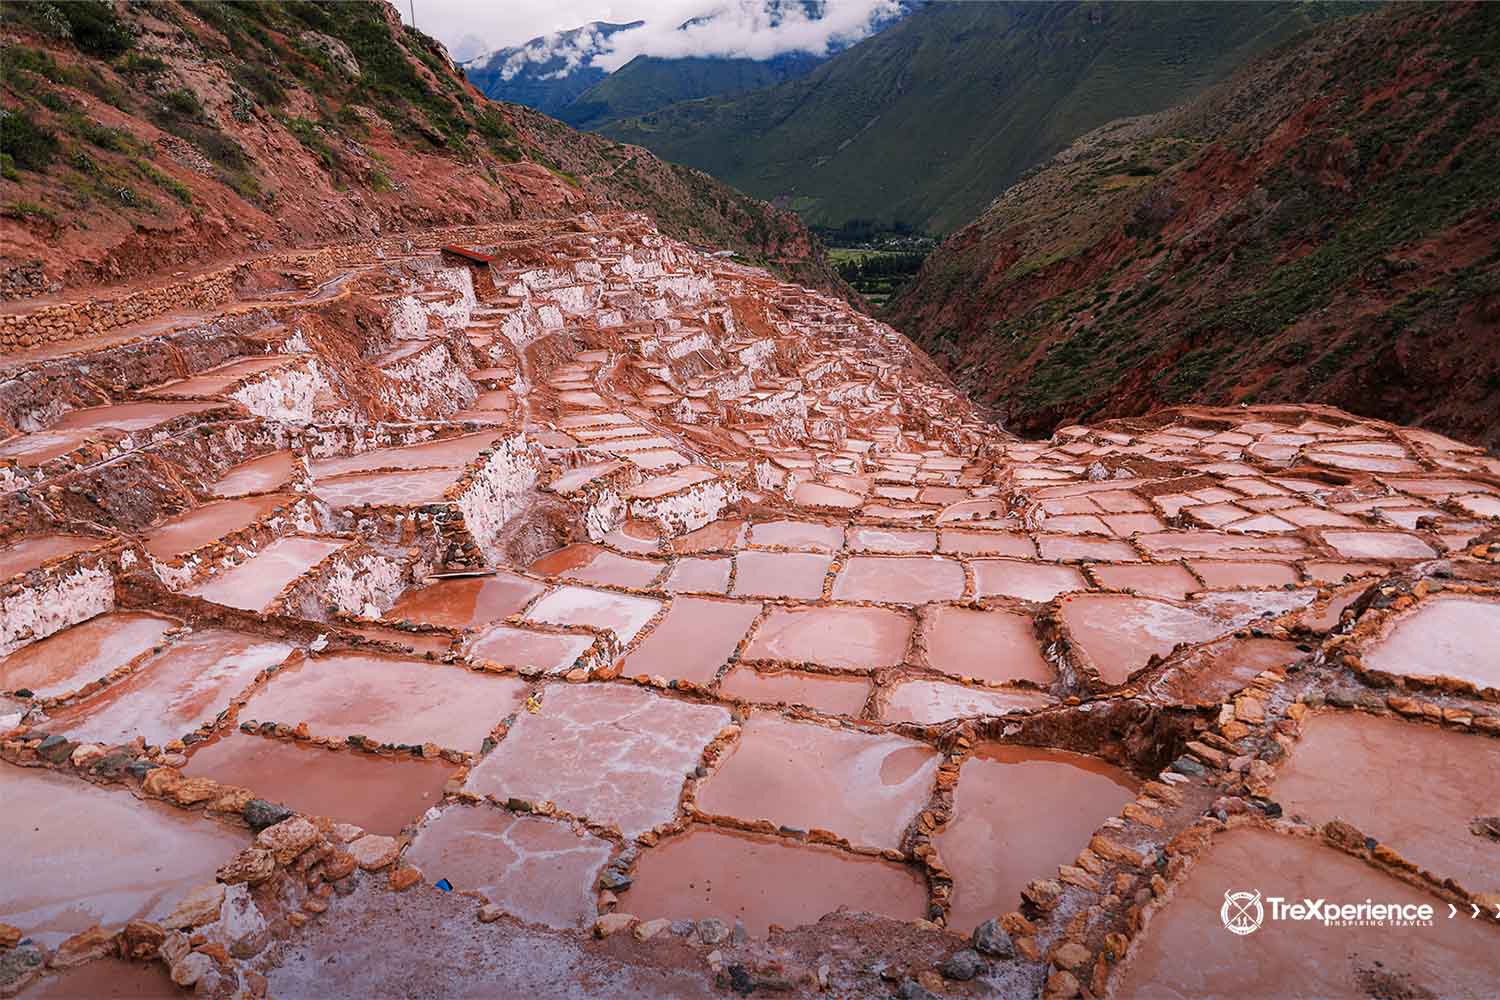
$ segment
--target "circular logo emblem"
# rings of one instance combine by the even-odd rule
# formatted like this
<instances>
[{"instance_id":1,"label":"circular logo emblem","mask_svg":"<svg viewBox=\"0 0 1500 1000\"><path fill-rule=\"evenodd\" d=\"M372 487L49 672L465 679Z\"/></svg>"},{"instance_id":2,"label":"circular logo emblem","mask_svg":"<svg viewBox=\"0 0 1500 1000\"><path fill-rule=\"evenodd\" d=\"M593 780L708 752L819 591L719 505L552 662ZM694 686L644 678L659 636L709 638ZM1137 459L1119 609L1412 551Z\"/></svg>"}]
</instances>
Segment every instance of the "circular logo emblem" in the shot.
<instances>
[{"instance_id":1,"label":"circular logo emblem","mask_svg":"<svg viewBox=\"0 0 1500 1000\"><path fill-rule=\"evenodd\" d=\"M1226 929L1237 935L1248 935L1259 929L1264 919L1264 912L1259 892L1236 891L1232 892L1226 891L1221 909L1221 919Z\"/></svg>"}]
</instances>

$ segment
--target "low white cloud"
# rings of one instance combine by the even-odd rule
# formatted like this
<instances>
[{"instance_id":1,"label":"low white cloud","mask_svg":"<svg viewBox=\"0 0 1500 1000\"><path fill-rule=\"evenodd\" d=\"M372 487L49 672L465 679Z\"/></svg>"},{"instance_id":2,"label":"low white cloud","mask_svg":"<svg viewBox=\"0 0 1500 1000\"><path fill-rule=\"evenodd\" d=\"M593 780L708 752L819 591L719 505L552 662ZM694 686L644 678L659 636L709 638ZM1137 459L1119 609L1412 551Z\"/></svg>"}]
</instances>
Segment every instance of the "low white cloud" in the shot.
<instances>
[{"instance_id":1,"label":"low white cloud","mask_svg":"<svg viewBox=\"0 0 1500 1000\"><path fill-rule=\"evenodd\" d=\"M607 43L603 34L590 25L577 30L542 36L515 50L506 59L500 68L501 79L508 81L529 65L543 65L559 60L563 63L544 78L559 78L570 74L595 59Z\"/></svg>"},{"instance_id":2,"label":"low white cloud","mask_svg":"<svg viewBox=\"0 0 1500 1000\"><path fill-rule=\"evenodd\" d=\"M523 45L508 60L501 74L511 76L528 66L562 58L566 73L587 64L612 72L638 55L666 57L739 57L763 60L793 51L821 54L867 37L880 22L900 15L900 0L827 0L822 18L809 18L800 0L500 0L395 0L396 7L409 23L414 2L417 26L443 40L453 49L461 46L472 54L471 36L483 37L491 50ZM627 23L639 20L643 25L604 37L594 30L572 31L594 22Z\"/></svg>"},{"instance_id":3,"label":"low white cloud","mask_svg":"<svg viewBox=\"0 0 1500 1000\"><path fill-rule=\"evenodd\" d=\"M876 23L900 14L899 0L833 0L821 18L812 19L798 3L785 4L778 13L763 0L738 0L734 2L712 4L691 18L670 21L652 16L641 27L617 33L607 40L604 51L593 59L593 65L611 72L640 55L668 58L701 57L733 57L763 60L794 51L822 55L835 47L851 44L870 34Z\"/></svg>"}]
</instances>

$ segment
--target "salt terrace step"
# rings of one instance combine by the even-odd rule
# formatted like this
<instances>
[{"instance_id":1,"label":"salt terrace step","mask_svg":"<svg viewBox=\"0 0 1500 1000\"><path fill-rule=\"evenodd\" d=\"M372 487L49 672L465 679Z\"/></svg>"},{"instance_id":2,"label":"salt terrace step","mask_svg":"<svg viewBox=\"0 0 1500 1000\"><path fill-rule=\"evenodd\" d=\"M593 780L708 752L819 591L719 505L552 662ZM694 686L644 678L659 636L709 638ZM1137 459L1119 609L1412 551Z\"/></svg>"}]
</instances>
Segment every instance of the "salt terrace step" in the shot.
<instances>
[{"instance_id":1,"label":"salt terrace step","mask_svg":"<svg viewBox=\"0 0 1500 1000\"><path fill-rule=\"evenodd\" d=\"M95 442L106 448L122 447L137 435L147 431L145 439L149 441L157 428L210 411L221 405L211 402L153 402L115 404L71 411L45 429L30 433L17 435L0 442L0 461L11 460L22 467L34 467L68 456L87 443Z\"/></svg>"},{"instance_id":2,"label":"salt terrace step","mask_svg":"<svg viewBox=\"0 0 1500 1000\"><path fill-rule=\"evenodd\" d=\"M1494 899L1491 758L1500 728L1494 610L1500 606L1500 459L1441 436L1317 406L1182 407L1021 442L985 420L903 337L838 301L665 239L640 215L512 222L444 257L451 235L344 269L337 296L380 319L354 330L320 297L50 351L0 394L6 538L0 542L0 784L21 840L9 845L22 893L0 894L0 917L51 950L97 921L106 941L134 917L163 921L190 887L207 894L202 925L225 995L268 976L271 996L307 993L301 959L315 962L327 991L393 981L430 946L464 993L484 994L493 961L561 971L606 953L624 982L701 996L714 970L827 965L831 996L890 996L877 967L928 977L976 927L985 950L974 991L1051 996L1274 993L1484 994L1500 929L1478 918L1376 938L1370 928L1262 927L1248 943L1221 929L1225 887L1460 904ZM201 963L164 934L153 952L183 980ZM100 959L41 984L58 989L114 967ZM639 919L638 942L587 940ZM445 878L455 893L396 888Z\"/></svg>"},{"instance_id":3,"label":"salt terrace step","mask_svg":"<svg viewBox=\"0 0 1500 1000\"><path fill-rule=\"evenodd\" d=\"M231 607L252 611L264 611L285 588L322 560L343 548L347 542L303 537L284 537L278 539L244 562L208 580L189 588L185 593Z\"/></svg>"}]
</instances>

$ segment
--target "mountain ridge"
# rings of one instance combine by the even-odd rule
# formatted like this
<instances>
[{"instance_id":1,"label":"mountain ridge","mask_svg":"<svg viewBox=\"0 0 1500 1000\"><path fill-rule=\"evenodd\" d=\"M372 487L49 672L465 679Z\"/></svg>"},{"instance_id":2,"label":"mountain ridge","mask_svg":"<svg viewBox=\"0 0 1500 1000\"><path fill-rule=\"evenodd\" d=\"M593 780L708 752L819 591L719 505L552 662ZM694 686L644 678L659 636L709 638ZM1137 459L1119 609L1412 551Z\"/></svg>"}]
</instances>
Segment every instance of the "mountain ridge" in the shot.
<instances>
[{"instance_id":1,"label":"mountain ridge","mask_svg":"<svg viewBox=\"0 0 1500 1000\"><path fill-rule=\"evenodd\" d=\"M682 101L747 93L803 76L851 43L837 33L824 39L829 51L817 52L793 47L768 56L713 54L664 55L641 53L611 72L594 64L597 57L611 52L615 35L645 26L645 20L626 23L596 22L534 38L521 45L497 49L466 61L460 66L480 90L492 98L514 102L540 110L580 129L592 130ZM773 30L788 23L819 22L828 15L828 0L741 0L740 14L751 11L763 18L762 27ZM924 0L888 0L889 13L878 8L861 30L876 34L917 8ZM678 24L678 33L712 28L717 20L733 15L726 7Z\"/></svg>"}]
</instances>

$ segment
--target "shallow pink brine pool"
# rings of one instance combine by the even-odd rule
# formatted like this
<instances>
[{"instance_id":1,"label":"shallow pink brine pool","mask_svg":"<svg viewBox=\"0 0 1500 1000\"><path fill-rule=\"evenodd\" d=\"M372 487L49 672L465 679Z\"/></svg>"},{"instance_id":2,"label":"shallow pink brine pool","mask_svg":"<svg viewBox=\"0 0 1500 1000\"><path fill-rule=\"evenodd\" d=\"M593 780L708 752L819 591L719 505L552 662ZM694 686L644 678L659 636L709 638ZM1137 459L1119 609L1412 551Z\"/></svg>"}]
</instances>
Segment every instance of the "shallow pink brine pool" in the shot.
<instances>
[{"instance_id":1,"label":"shallow pink brine pool","mask_svg":"<svg viewBox=\"0 0 1500 1000\"><path fill-rule=\"evenodd\" d=\"M962 932L995 915L1016 909L1021 904L1020 891L1031 879L1053 877L1058 865L1069 864L1086 845L1097 828L1135 796L1136 781L1127 773L1096 758L1070 752L998 745L983 745L962 765L954 800L953 820L933 838L945 865L953 872L954 888L948 924Z\"/></svg>"},{"instance_id":2,"label":"shallow pink brine pool","mask_svg":"<svg viewBox=\"0 0 1500 1000\"><path fill-rule=\"evenodd\" d=\"M188 510L169 519L145 535L144 544L149 553L159 559L165 560L192 552L262 519L279 507L286 507L298 498L292 495L268 494L259 496L217 501Z\"/></svg>"},{"instance_id":3,"label":"shallow pink brine pool","mask_svg":"<svg viewBox=\"0 0 1500 1000\"><path fill-rule=\"evenodd\" d=\"M1234 1000L1248 996L1343 996L1482 997L1492 995L1496 931L1490 923L1448 918L1444 902L1316 840L1249 828L1221 832L1174 892L1171 905L1156 915L1133 951L1117 993L1121 998L1192 997ZM1432 907L1432 923L1413 926L1328 926L1316 920L1267 920L1271 895L1287 900L1319 899ZM1221 914L1228 892L1258 892L1261 897L1261 926L1247 938L1226 932Z\"/></svg>"},{"instance_id":4,"label":"shallow pink brine pool","mask_svg":"<svg viewBox=\"0 0 1500 1000\"><path fill-rule=\"evenodd\" d=\"M336 654L302 659L278 671L241 709L240 718L296 724L306 722L313 735L338 738L360 735L380 743L407 744L433 743L445 748L474 749L524 700L527 684L521 678L471 671L462 667L426 661L365 654Z\"/></svg>"},{"instance_id":5,"label":"shallow pink brine pool","mask_svg":"<svg viewBox=\"0 0 1500 1000\"><path fill-rule=\"evenodd\" d=\"M30 690L36 697L49 698L64 695L123 666L161 643L166 632L180 624L172 619L144 613L118 612L99 616L73 626L0 659L0 691Z\"/></svg>"},{"instance_id":6,"label":"shallow pink brine pool","mask_svg":"<svg viewBox=\"0 0 1500 1000\"><path fill-rule=\"evenodd\" d=\"M137 736L156 747L182 737L206 722L211 722L267 668L281 663L293 649L290 645L244 633L210 629L181 638L139 664L130 675L54 714L50 727L75 739L109 745L128 742Z\"/></svg>"},{"instance_id":7,"label":"shallow pink brine pool","mask_svg":"<svg viewBox=\"0 0 1500 1000\"><path fill-rule=\"evenodd\" d=\"M1144 667L1153 655L1164 656L1180 643L1201 643L1232 630L1232 624L1193 610L1161 601L1118 595L1099 595L1072 596L1062 603L1061 616L1072 639L1081 649L1106 684L1123 684L1134 672Z\"/></svg>"},{"instance_id":8,"label":"shallow pink brine pool","mask_svg":"<svg viewBox=\"0 0 1500 1000\"><path fill-rule=\"evenodd\" d=\"M190 889L214 879L216 869L250 843L250 832L228 828L198 815L158 803L140 802L124 790L95 787L59 773L0 765L0 796L9 815L28 818L7 829L6 848L27 859L25 865L8 865L0 900L0 922L27 929L25 933L50 949L95 924L118 927L133 919L163 919Z\"/></svg>"},{"instance_id":9,"label":"shallow pink brine pool","mask_svg":"<svg viewBox=\"0 0 1500 1000\"><path fill-rule=\"evenodd\" d=\"M693 827L645 853L636 868L634 884L625 898L632 912L646 919L661 917L680 919L719 918L730 924L741 922L750 934L764 937L773 925L790 928L814 922L825 913L844 907L854 911L877 913L905 921L921 919L927 911L926 882L910 867L827 847L707 827Z\"/></svg>"},{"instance_id":10,"label":"shallow pink brine pool","mask_svg":"<svg viewBox=\"0 0 1500 1000\"><path fill-rule=\"evenodd\" d=\"M1482 688L1500 688L1500 600L1444 594L1427 598L1414 609L1401 615L1363 655L1366 667L1399 676L1456 678Z\"/></svg>"},{"instance_id":11,"label":"shallow pink brine pool","mask_svg":"<svg viewBox=\"0 0 1500 1000\"><path fill-rule=\"evenodd\" d=\"M835 729L812 723L789 722L776 715L756 713L745 724L737 743L700 790L698 805L704 811L749 820L765 820L806 830L821 827L866 848L897 848L908 823L928 803L938 762L936 752L923 744L900 737Z\"/></svg>"},{"instance_id":12,"label":"shallow pink brine pool","mask_svg":"<svg viewBox=\"0 0 1500 1000\"><path fill-rule=\"evenodd\" d=\"M44 564L54 560L99 547L105 543L104 539L70 535L34 535L20 538L0 546L0 580L4 580L40 567Z\"/></svg>"},{"instance_id":13,"label":"shallow pink brine pool","mask_svg":"<svg viewBox=\"0 0 1500 1000\"><path fill-rule=\"evenodd\" d=\"M195 750L183 772L189 777L209 778L228 785L251 789L257 796L311 815L327 816L335 821L354 824L371 832L394 836L441 801L444 787L455 767L446 761L387 757L364 753L331 750L299 742L236 733Z\"/></svg>"},{"instance_id":14,"label":"shallow pink brine pool","mask_svg":"<svg viewBox=\"0 0 1500 1000\"><path fill-rule=\"evenodd\" d=\"M904 659L914 623L908 615L894 610L876 607L830 607L786 608L776 607L760 623L744 653L744 658L814 663L838 669L867 670L896 665Z\"/></svg>"}]
</instances>

